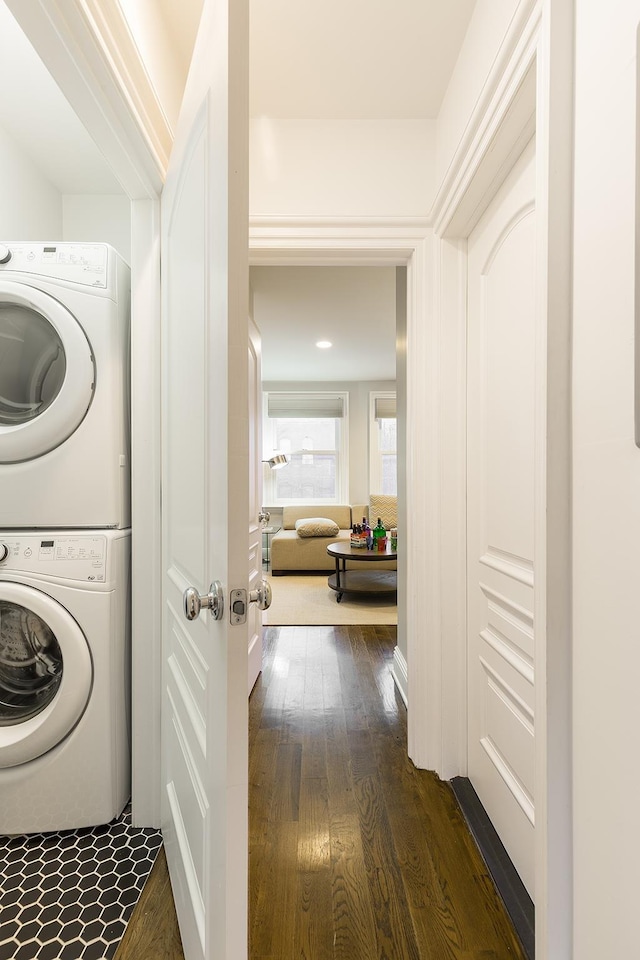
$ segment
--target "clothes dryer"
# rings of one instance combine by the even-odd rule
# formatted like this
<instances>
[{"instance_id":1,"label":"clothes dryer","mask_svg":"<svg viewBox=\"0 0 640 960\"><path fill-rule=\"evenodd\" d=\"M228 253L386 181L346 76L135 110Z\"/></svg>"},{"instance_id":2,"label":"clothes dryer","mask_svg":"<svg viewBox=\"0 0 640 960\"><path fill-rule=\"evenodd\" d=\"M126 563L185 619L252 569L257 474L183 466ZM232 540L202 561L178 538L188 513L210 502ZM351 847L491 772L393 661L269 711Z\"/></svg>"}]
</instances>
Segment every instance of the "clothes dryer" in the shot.
<instances>
[{"instance_id":1,"label":"clothes dryer","mask_svg":"<svg viewBox=\"0 0 640 960\"><path fill-rule=\"evenodd\" d=\"M74 829L106 823L121 813L130 795L130 531L99 531L85 532L0 532L0 798L0 834L17 834Z\"/></svg>"},{"instance_id":2,"label":"clothes dryer","mask_svg":"<svg viewBox=\"0 0 640 960\"><path fill-rule=\"evenodd\" d=\"M130 300L130 270L114 249L105 244L40 243L8 242L0 245L0 529L128 527L130 523L129 332Z\"/></svg>"}]
</instances>

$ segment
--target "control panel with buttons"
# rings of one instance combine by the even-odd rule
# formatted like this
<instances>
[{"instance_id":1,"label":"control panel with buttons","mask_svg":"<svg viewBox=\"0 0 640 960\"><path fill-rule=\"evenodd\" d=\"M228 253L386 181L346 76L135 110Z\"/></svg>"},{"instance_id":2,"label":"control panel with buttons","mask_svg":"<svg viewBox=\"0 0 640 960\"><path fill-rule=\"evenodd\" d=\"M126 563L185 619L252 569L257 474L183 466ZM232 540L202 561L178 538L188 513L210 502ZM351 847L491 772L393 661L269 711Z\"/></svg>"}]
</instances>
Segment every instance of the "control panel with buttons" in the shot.
<instances>
[{"instance_id":1,"label":"control panel with buttons","mask_svg":"<svg viewBox=\"0 0 640 960\"><path fill-rule=\"evenodd\" d=\"M68 580L95 582L105 581L106 538L102 536L86 535L50 536L22 534L16 538L3 533L0 543L0 578L4 570L15 572L34 572Z\"/></svg>"},{"instance_id":2,"label":"control panel with buttons","mask_svg":"<svg viewBox=\"0 0 640 960\"><path fill-rule=\"evenodd\" d=\"M50 276L75 283L93 287L107 288L107 266L108 252L105 244L95 243L70 243L66 242L46 244L38 243L7 243L0 243L0 271L16 271L46 277Z\"/></svg>"}]
</instances>

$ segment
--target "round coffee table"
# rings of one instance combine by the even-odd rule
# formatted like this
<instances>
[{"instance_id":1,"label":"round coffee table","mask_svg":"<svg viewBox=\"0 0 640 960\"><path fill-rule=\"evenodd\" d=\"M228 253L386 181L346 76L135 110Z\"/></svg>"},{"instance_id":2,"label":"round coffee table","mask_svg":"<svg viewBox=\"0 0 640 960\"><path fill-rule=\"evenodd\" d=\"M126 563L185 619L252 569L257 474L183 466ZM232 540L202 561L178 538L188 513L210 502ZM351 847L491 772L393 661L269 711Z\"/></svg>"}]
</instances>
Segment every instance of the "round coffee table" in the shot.
<instances>
[{"instance_id":1,"label":"round coffee table","mask_svg":"<svg viewBox=\"0 0 640 960\"><path fill-rule=\"evenodd\" d=\"M376 570L372 565L377 562L397 559L397 553L391 550L388 544L386 551L369 550L361 548L352 548L349 543L336 542L327 546L327 553L335 559L336 570L328 579L328 586L337 592L337 602L341 601L343 593L348 592L367 594L385 594L397 592L397 572L393 570ZM346 569L346 560L358 561L367 564L367 568L360 570Z\"/></svg>"}]
</instances>

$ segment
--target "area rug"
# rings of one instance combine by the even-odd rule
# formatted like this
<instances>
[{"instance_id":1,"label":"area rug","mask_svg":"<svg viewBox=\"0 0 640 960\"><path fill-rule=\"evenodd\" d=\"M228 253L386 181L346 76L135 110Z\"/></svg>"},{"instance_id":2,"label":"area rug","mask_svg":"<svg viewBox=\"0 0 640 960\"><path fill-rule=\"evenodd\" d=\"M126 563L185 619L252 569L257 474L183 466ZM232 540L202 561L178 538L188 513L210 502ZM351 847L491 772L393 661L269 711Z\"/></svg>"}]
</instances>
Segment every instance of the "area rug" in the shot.
<instances>
[{"instance_id":1,"label":"area rug","mask_svg":"<svg viewBox=\"0 0 640 960\"><path fill-rule=\"evenodd\" d=\"M319 575L286 575L269 578L272 589L272 603L270 608L263 613L263 624L267 626L284 625L356 625L365 624L384 625L397 623L397 606L394 599L383 596L377 598L370 595L344 594L339 604L336 599L336 593L327 586L327 574Z\"/></svg>"}]
</instances>

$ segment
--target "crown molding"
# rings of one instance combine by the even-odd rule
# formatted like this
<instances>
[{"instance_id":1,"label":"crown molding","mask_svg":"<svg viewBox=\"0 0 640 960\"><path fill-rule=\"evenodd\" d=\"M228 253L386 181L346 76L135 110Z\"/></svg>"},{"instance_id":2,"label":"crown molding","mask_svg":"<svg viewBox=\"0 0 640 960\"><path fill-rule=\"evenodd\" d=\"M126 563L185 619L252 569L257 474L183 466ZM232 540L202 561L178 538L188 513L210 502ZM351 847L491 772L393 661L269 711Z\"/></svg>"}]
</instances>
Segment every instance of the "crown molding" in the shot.
<instances>
[{"instance_id":1,"label":"crown molding","mask_svg":"<svg viewBox=\"0 0 640 960\"><path fill-rule=\"evenodd\" d=\"M542 0L521 0L487 77L449 167L440 185L429 215L437 236L467 236L513 165L514 159L522 150L535 131L536 88L535 65L542 19Z\"/></svg>"},{"instance_id":2,"label":"crown molding","mask_svg":"<svg viewBox=\"0 0 640 960\"><path fill-rule=\"evenodd\" d=\"M426 218L277 217L251 217L249 233L250 262L255 265L281 265L285 263L301 265L337 265L349 263L364 265L399 265L409 263L416 250L431 234L431 224Z\"/></svg>"},{"instance_id":3,"label":"crown molding","mask_svg":"<svg viewBox=\"0 0 640 960\"><path fill-rule=\"evenodd\" d=\"M158 97L122 9L117 0L75 0L81 8L117 83L139 123L151 150L157 159L159 167L164 173L167 169L174 133Z\"/></svg>"}]
</instances>

